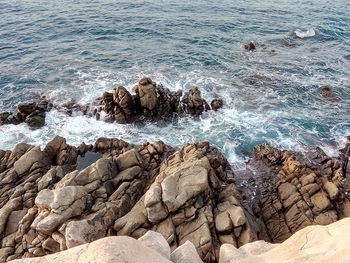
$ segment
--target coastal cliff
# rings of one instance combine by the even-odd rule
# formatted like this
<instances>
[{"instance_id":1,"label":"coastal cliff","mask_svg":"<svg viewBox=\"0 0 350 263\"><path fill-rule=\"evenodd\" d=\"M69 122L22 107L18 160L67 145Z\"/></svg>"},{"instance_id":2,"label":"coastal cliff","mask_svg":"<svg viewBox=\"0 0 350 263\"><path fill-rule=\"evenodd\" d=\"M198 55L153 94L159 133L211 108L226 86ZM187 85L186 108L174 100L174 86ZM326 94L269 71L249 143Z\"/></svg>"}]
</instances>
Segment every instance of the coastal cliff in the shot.
<instances>
[{"instance_id":1,"label":"coastal cliff","mask_svg":"<svg viewBox=\"0 0 350 263\"><path fill-rule=\"evenodd\" d=\"M318 149L312 149L306 154L278 150L266 144L254 147L249 163L255 174L246 173L247 187L237 183L236 176L226 158L207 142L188 144L181 148L171 147L160 141L141 145L134 145L118 139L99 138L92 146L82 143L79 147L69 146L64 138L57 136L42 149L21 142L11 151L0 151L0 198L0 230L1 238L0 261L5 262L20 258L39 257L67 250L62 254L52 255L43 260L51 260L62 257L69 260L70 251L80 251L87 254L95 246L100 247L107 260L98 262L119 262L108 256L103 242L131 243L122 254L140 245L135 239L140 239L152 231L159 233L169 248L163 263L172 260L169 255L184 246L198 256L197 262L234 262L229 259L247 253L244 249L234 250L254 241L261 247L264 241L276 243L284 241L300 230L312 225L328 225L350 215L350 203L346 185L341 175L339 162L327 156ZM275 245L265 246L273 252L266 252L268 256L276 251ZM128 236L134 239L121 239L121 236ZM94 242L91 248L83 245ZM154 251L148 251L149 255L153 257ZM249 194L256 197L249 198Z\"/></svg>"}]
</instances>

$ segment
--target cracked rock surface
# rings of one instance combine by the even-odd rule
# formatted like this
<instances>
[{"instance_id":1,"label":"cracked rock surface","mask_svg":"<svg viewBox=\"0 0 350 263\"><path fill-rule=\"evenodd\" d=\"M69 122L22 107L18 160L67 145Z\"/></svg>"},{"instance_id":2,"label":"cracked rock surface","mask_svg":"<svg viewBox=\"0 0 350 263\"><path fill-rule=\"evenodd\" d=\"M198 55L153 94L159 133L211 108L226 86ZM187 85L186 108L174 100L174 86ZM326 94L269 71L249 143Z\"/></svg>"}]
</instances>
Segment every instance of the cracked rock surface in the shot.
<instances>
[{"instance_id":1,"label":"cracked rock surface","mask_svg":"<svg viewBox=\"0 0 350 263\"><path fill-rule=\"evenodd\" d=\"M250 200L245 197L245 190L237 183L237 179L225 157L207 142L188 144L181 148L173 148L160 141L141 145L134 145L118 139L100 138L92 145L82 144L78 147L68 145L64 138L57 136L42 149L23 143L18 144L12 151L0 151L0 235L1 241L0 262L7 262L16 259L32 257L40 257L67 250L86 254L91 248L88 244L100 244L95 248L104 251L103 243L91 243L97 240L110 240L115 236L130 236L115 242L125 242L131 246L126 254L139 245L134 243L135 238L149 249L158 251L156 257L166 258L164 262L180 262L183 257L197 253L189 262L219 262L220 247L238 248L257 240L277 242L285 241L294 233L308 226L317 224L326 225L350 215L350 203L338 163L321 152L310 152L309 156L279 150L264 144L255 148L249 166L255 169L254 180L247 181L257 184L255 199ZM96 153L100 157L81 166L81 162L89 162L84 157L90 153ZM264 251L272 247L261 242ZM87 256L74 260L93 260ZM61 253L62 258L69 254Z\"/></svg>"}]
</instances>

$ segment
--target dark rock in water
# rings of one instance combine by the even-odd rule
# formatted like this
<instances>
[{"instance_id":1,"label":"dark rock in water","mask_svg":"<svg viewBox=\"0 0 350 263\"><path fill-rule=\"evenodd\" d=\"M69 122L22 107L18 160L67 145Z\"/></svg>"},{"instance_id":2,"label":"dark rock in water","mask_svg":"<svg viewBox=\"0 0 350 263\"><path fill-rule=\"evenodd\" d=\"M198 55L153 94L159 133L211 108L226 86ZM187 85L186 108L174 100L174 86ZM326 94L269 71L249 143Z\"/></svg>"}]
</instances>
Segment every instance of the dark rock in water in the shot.
<instances>
[{"instance_id":1,"label":"dark rock in water","mask_svg":"<svg viewBox=\"0 0 350 263\"><path fill-rule=\"evenodd\" d=\"M185 112L189 113L192 115L197 116L201 115L204 111L210 110L210 108L206 101L202 99L200 90L196 87L193 87L186 93L185 94L181 102L182 102Z\"/></svg>"},{"instance_id":2,"label":"dark rock in water","mask_svg":"<svg viewBox=\"0 0 350 263\"><path fill-rule=\"evenodd\" d=\"M137 96L138 96L143 113L146 116L150 116L155 115L153 111L156 107L158 102L157 96L156 87L149 78L143 78L139 83L139 85L136 85L133 89Z\"/></svg>"},{"instance_id":3,"label":"dark rock in water","mask_svg":"<svg viewBox=\"0 0 350 263\"><path fill-rule=\"evenodd\" d=\"M244 47L245 49L251 51L251 50L255 50L256 49L255 45L251 42L250 42L244 45Z\"/></svg>"},{"instance_id":4,"label":"dark rock in water","mask_svg":"<svg viewBox=\"0 0 350 263\"><path fill-rule=\"evenodd\" d=\"M52 108L52 104L44 97L41 97L38 101L18 104L14 113L4 112L6 113L1 113L0 118L0 125L9 124L18 124L22 122L26 122L29 126L33 128L37 128L41 127L45 125L45 112L50 110Z\"/></svg>"},{"instance_id":5,"label":"dark rock in water","mask_svg":"<svg viewBox=\"0 0 350 263\"><path fill-rule=\"evenodd\" d=\"M112 92L104 92L101 97L90 103L82 105L77 103L73 100L67 102L61 105L53 105L44 97L37 101L33 102L17 104L15 113L5 112L0 114L0 125L9 124L17 124L25 121L30 127L35 128L42 127L45 123L45 112L54 108L70 116L74 116L78 114L93 117L98 120L102 119L108 123L116 122L121 124L168 119L185 114L189 114L198 116L205 111L212 110L208 104L201 96L200 90L196 87L192 88L183 95L182 89L174 92L154 82L149 78L142 78L133 89L136 94L131 94L125 87L119 86L114 87ZM212 109L216 110L222 107L224 101L217 99L212 102ZM102 115L101 111L107 113Z\"/></svg>"},{"instance_id":6,"label":"dark rock in water","mask_svg":"<svg viewBox=\"0 0 350 263\"><path fill-rule=\"evenodd\" d=\"M173 92L161 85L158 85L149 78L142 78L132 90L136 93L132 96L123 86L114 87L112 93L107 92L103 93L100 103L103 109L108 115L103 119L108 122L128 123L149 120L155 121L154 120L170 118L174 116L178 116L182 114L191 114L197 116L201 114L204 111L210 110L210 108L206 101L202 99L201 94L198 88L194 87L181 98L183 94L181 90ZM218 100L214 101L214 108L222 107L222 101ZM91 112L98 119L100 118L96 106Z\"/></svg>"},{"instance_id":7,"label":"dark rock in water","mask_svg":"<svg viewBox=\"0 0 350 263\"><path fill-rule=\"evenodd\" d=\"M113 99L114 105L115 103L113 114L114 112L114 117L118 123L126 123L134 114L134 106L133 100L131 95L124 87L120 86L114 88L112 93L113 95Z\"/></svg>"},{"instance_id":8,"label":"dark rock in water","mask_svg":"<svg viewBox=\"0 0 350 263\"><path fill-rule=\"evenodd\" d=\"M9 112L4 112L0 113L0 125L9 124L8 119L10 117L11 113Z\"/></svg>"},{"instance_id":9,"label":"dark rock in water","mask_svg":"<svg viewBox=\"0 0 350 263\"><path fill-rule=\"evenodd\" d=\"M28 125L28 126L33 128L37 128L41 127L45 125L45 112L37 111L35 111L31 113L26 117L25 121Z\"/></svg>"},{"instance_id":10,"label":"dark rock in water","mask_svg":"<svg viewBox=\"0 0 350 263\"><path fill-rule=\"evenodd\" d=\"M210 105L212 110L216 111L217 110L223 107L223 100L221 99L216 99L212 100L212 101Z\"/></svg>"},{"instance_id":11,"label":"dark rock in water","mask_svg":"<svg viewBox=\"0 0 350 263\"><path fill-rule=\"evenodd\" d=\"M99 153L91 152L90 153L89 151L85 153L84 157L80 156L78 156L77 161L77 165L76 170L80 171L84 169L90 165L94 163L101 158L102 158L103 155Z\"/></svg>"},{"instance_id":12,"label":"dark rock in water","mask_svg":"<svg viewBox=\"0 0 350 263\"><path fill-rule=\"evenodd\" d=\"M326 86L327 87L322 87L320 91L321 95L328 100L332 102L334 102L339 101L339 97L338 99L337 95L330 87Z\"/></svg>"}]
</instances>

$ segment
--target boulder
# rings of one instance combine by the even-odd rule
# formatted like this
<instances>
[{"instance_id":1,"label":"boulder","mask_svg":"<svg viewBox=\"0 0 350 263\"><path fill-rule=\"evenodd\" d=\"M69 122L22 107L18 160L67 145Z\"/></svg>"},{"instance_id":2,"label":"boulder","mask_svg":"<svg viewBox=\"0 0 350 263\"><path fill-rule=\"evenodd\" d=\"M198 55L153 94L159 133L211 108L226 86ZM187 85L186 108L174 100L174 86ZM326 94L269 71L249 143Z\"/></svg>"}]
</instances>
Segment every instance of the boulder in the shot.
<instances>
[{"instance_id":1,"label":"boulder","mask_svg":"<svg viewBox=\"0 0 350 263\"><path fill-rule=\"evenodd\" d=\"M84 263L88 262L93 263L112 263L117 262L144 263L148 262L151 263L172 263L170 260L164 257L156 251L143 245L143 243L130 237L105 237L107 238L100 239L94 242L69 249L62 252L50 255L40 258L25 258L12 261L14 263L28 263L51 262L69 262Z\"/></svg>"},{"instance_id":2,"label":"boulder","mask_svg":"<svg viewBox=\"0 0 350 263\"><path fill-rule=\"evenodd\" d=\"M137 240L143 244L143 245L158 252L160 254L166 259L170 259L170 252L171 254L170 248L168 243L162 235L162 234L153 231L149 231Z\"/></svg>"},{"instance_id":3,"label":"boulder","mask_svg":"<svg viewBox=\"0 0 350 263\"><path fill-rule=\"evenodd\" d=\"M190 241L186 241L185 243L174 250L171 254L171 261L174 263L184 263L182 262L191 263L203 263L203 262L200 257L199 257L195 247Z\"/></svg>"},{"instance_id":4,"label":"boulder","mask_svg":"<svg viewBox=\"0 0 350 263\"><path fill-rule=\"evenodd\" d=\"M327 226L309 226L297 232L281 244L270 244L263 241L258 241L244 245L238 249L231 245L225 244L221 246L220 250L219 263L232 263L265 262L277 263L298 262L328 262L335 261L348 262L350 258L347 245L350 240L350 238L347 234L350 229L350 219L346 218Z\"/></svg>"}]
</instances>

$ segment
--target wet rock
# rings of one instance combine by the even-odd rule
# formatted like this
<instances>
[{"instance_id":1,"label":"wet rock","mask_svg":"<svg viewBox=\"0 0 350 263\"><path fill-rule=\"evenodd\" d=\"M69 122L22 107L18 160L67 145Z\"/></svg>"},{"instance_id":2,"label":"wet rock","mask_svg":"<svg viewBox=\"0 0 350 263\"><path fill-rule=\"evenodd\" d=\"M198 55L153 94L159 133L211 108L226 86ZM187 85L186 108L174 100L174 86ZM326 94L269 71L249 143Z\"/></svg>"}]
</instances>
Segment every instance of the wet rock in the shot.
<instances>
[{"instance_id":1,"label":"wet rock","mask_svg":"<svg viewBox=\"0 0 350 263\"><path fill-rule=\"evenodd\" d=\"M250 42L246 44L245 43L244 47L246 50L251 51L256 49L256 48L253 42Z\"/></svg>"},{"instance_id":2,"label":"wet rock","mask_svg":"<svg viewBox=\"0 0 350 263\"><path fill-rule=\"evenodd\" d=\"M129 122L131 117L133 117L134 107L133 99L131 95L124 87L120 86L113 89L113 100L115 104L114 111L114 117L118 123L124 123Z\"/></svg>"},{"instance_id":3,"label":"wet rock","mask_svg":"<svg viewBox=\"0 0 350 263\"><path fill-rule=\"evenodd\" d=\"M187 94L186 92L182 100L182 104L184 105L185 112L192 114L190 115L198 116L204 112L210 109L209 105L207 103L204 99L202 99L200 90L196 87L192 87Z\"/></svg>"},{"instance_id":4,"label":"wet rock","mask_svg":"<svg viewBox=\"0 0 350 263\"><path fill-rule=\"evenodd\" d=\"M156 108L157 104L157 97L156 88L153 84L151 80L147 78L141 79L138 85L134 87L134 90L137 95L140 102L141 107L145 110L147 110L143 113L147 114L151 114L148 112L151 112Z\"/></svg>"},{"instance_id":5,"label":"wet rock","mask_svg":"<svg viewBox=\"0 0 350 263\"><path fill-rule=\"evenodd\" d=\"M322 96L323 97L328 100L332 102L334 102L339 101L339 97L338 99L337 95L330 87L326 86L327 87L322 87L320 90L320 92Z\"/></svg>"},{"instance_id":6,"label":"wet rock","mask_svg":"<svg viewBox=\"0 0 350 263\"><path fill-rule=\"evenodd\" d=\"M39 128L45 125L45 112L50 110L52 108L52 104L44 97L40 97L37 101L31 102L21 103L17 105L15 110L13 113L7 112L0 113L0 125L11 124L18 124L24 122L26 122L30 127L35 128Z\"/></svg>"},{"instance_id":7,"label":"wet rock","mask_svg":"<svg viewBox=\"0 0 350 263\"><path fill-rule=\"evenodd\" d=\"M41 127L45 125L45 112L38 111L34 111L26 117L25 121L28 125L28 126L33 128L37 128Z\"/></svg>"},{"instance_id":8,"label":"wet rock","mask_svg":"<svg viewBox=\"0 0 350 263\"><path fill-rule=\"evenodd\" d=\"M217 111L219 109L223 107L223 100L221 99L214 99L210 104L212 110Z\"/></svg>"}]
</instances>

